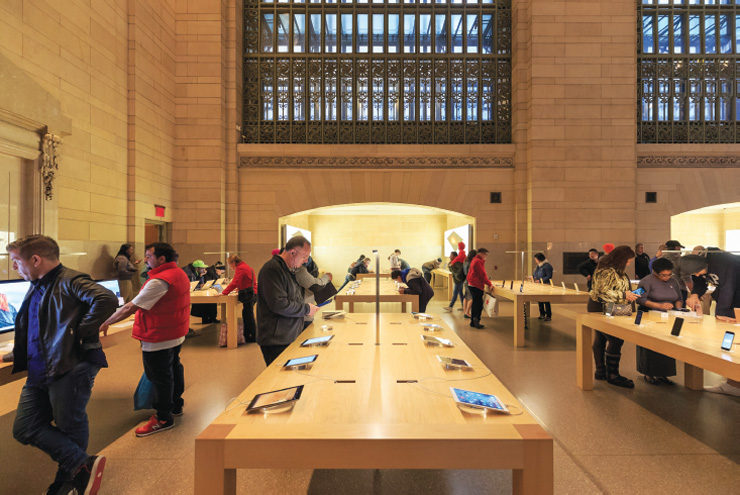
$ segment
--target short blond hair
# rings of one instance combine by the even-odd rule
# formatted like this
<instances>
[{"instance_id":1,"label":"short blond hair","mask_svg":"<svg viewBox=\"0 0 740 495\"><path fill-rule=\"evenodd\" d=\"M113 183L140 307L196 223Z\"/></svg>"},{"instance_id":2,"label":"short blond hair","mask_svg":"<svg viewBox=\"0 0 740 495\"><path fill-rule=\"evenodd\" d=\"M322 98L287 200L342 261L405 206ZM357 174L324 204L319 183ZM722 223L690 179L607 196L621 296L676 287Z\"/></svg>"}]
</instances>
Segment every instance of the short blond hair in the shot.
<instances>
[{"instance_id":1,"label":"short blond hair","mask_svg":"<svg viewBox=\"0 0 740 495\"><path fill-rule=\"evenodd\" d=\"M227 262L230 264L237 264L241 262L242 262L242 260L238 255L234 254L235 255L232 255L227 258Z\"/></svg>"}]
</instances>

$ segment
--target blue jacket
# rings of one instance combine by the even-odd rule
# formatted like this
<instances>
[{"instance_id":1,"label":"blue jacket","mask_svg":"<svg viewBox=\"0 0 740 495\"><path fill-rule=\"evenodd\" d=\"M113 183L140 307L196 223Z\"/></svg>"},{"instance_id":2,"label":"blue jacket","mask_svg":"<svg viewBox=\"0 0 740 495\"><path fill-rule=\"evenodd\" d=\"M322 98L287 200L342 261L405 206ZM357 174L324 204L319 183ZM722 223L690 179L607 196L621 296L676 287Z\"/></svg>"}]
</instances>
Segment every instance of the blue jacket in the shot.
<instances>
[{"instance_id":1,"label":"blue jacket","mask_svg":"<svg viewBox=\"0 0 740 495\"><path fill-rule=\"evenodd\" d=\"M540 281L541 278L544 283L549 283L552 278L553 272L553 268L551 264L547 261L535 268L533 275L535 281Z\"/></svg>"}]
</instances>

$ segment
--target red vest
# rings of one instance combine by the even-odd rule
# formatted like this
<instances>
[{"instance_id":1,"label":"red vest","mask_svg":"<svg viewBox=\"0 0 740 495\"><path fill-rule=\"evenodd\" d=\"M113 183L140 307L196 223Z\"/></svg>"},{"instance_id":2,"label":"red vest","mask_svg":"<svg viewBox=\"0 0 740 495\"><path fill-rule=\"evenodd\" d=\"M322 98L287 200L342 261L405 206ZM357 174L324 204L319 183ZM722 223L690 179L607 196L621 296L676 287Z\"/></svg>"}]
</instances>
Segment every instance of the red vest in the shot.
<instances>
[{"instance_id":1,"label":"red vest","mask_svg":"<svg viewBox=\"0 0 740 495\"><path fill-rule=\"evenodd\" d=\"M169 289L161 299L149 310L140 309L136 312L132 335L135 339L153 343L176 339L185 336L188 332L190 317L190 282L184 271L177 266L175 262L168 262L148 272L149 278L145 284L154 279L159 279L169 283Z\"/></svg>"}]
</instances>

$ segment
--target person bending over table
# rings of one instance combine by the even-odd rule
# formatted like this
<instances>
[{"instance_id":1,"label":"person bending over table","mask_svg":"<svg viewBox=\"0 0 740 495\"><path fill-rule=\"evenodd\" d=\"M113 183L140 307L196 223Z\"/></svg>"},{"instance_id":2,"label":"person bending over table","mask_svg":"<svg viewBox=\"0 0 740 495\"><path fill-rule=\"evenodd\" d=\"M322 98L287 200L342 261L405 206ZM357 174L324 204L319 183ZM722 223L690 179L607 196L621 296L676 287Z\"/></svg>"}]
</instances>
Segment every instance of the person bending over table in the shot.
<instances>
[{"instance_id":1,"label":"person bending over table","mask_svg":"<svg viewBox=\"0 0 740 495\"><path fill-rule=\"evenodd\" d=\"M681 308L683 304L679 283L672 276L674 265L668 258L658 258L652 265L652 274L640 280L639 287L646 291L637 300L639 305L649 310L664 311ZM646 382L654 385L663 384L674 385L668 377L676 375L676 363L675 359L637 345L636 351L637 371L643 374Z\"/></svg>"},{"instance_id":2,"label":"person bending over table","mask_svg":"<svg viewBox=\"0 0 740 495\"><path fill-rule=\"evenodd\" d=\"M533 278L536 283L548 284L552 278L553 272L553 267L547 260L543 253L538 253L533 256L538 266L534 269ZM551 302L538 302L538 306L540 315L538 319L546 321L551 321L552 315L551 306Z\"/></svg>"},{"instance_id":3,"label":"person bending over table","mask_svg":"<svg viewBox=\"0 0 740 495\"><path fill-rule=\"evenodd\" d=\"M436 259L422 264L422 269L423 275L427 282L431 284L432 271L440 267L442 263L441 257Z\"/></svg>"},{"instance_id":4,"label":"person bending over table","mask_svg":"<svg viewBox=\"0 0 740 495\"><path fill-rule=\"evenodd\" d=\"M421 270L412 268L406 274L405 281L401 270L395 270L391 273L391 277L394 281L406 283L407 288L400 288L398 293L405 294L419 295L419 311L423 313L426 309L428 302L434 297L434 291L428 282L424 279Z\"/></svg>"},{"instance_id":5,"label":"person bending over table","mask_svg":"<svg viewBox=\"0 0 740 495\"><path fill-rule=\"evenodd\" d=\"M234 290L238 290L238 299L242 304L242 316L245 341L249 343L256 341L256 326L254 316L254 307L255 297L257 293L257 283L254 271L251 267L242 260L238 255L235 254L228 257L227 261L232 270L234 270L234 276L230 283L222 292L223 295L228 295Z\"/></svg>"},{"instance_id":6,"label":"person bending over table","mask_svg":"<svg viewBox=\"0 0 740 495\"><path fill-rule=\"evenodd\" d=\"M588 312L603 312L603 303L631 303L639 297L631 291L630 279L625 272L626 267L630 265L635 254L630 246L623 245L617 247L609 254L602 257L594 273L590 295L587 308ZM596 368L594 376L595 380L606 380L610 384L626 388L634 388L634 382L619 374L619 365L621 358L621 350L624 340L595 330L594 342L592 346Z\"/></svg>"},{"instance_id":7,"label":"person bending over table","mask_svg":"<svg viewBox=\"0 0 740 495\"><path fill-rule=\"evenodd\" d=\"M695 282L690 295L687 300L687 308L694 310L701 308L700 298L707 292L709 282L716 287L712 295L716 303L715 315L717 319L728 322L737 322L735 308L740 308L740 258L733 254L708 248L705 257L694 255L686 255L680 258L679 262L684 270L692 275ZM705 391L736 396L740 396L740 382L730 379L711 387L705 387Z\"/></svg>"}]
</instances>

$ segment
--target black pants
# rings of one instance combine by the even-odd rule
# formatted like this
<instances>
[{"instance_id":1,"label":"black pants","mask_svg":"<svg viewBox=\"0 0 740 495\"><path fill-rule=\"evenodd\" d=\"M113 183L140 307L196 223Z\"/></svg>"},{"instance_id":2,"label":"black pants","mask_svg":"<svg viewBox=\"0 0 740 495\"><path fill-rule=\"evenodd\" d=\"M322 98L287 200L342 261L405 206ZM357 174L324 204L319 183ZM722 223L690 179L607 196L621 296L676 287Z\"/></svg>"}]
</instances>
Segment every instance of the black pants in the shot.
<instances>
[{"instance_id":1,"label":"black pants","mask_svg":"<svg viewBox=\"0 0 740 495\"><path fill-rule=\"evenodd\" d=\"M173 421L172 413L173 409L181 409L184 403L182 396L184 389L184 368L180 361L179 356L182 344L172 348L153 352L142 352L143 363L146 376L153 385L154 391L153 407L157 410L157 418L161 421Z\"/></svg>"},{"instance_id":2,"label":"black pants","mask_svg":"<svg viewBox=\"0 0 740 495\"><path fill-rule=\"evenodd\" d=\"M251 302L247 302L243 303L242 312L242 317L244 328L244 334L246 342L256 342L256 325L254 317L254 304L253 299Z\"/></svg>"},{"instance_id":3,"label":"black pants","mask_svg":"<svg viewBox=\"0 0 740 495\"><path fill-rule=\"evenodd\" d=\"M551 304L550 302L538 302L539 311L541 316L552 317Z\"/></svg>"},{"instance_id":4,"label":"black pants","mask_svg":"<svg viewBox=\"0 0 740 495\"><path fill-rule=\"evenodd\" d=\"M596 372L598 374L606 374L605 353L616 356L621 355L621 351L624 341L616 337L594 330L594 340L592 345L592 349L594 357ZM598 313L603 311L603 304L594 301L589 298L587 308L587 312L596 312Z\"/></svg>"},{"instance_id":5,"label":"black pants","mask_svg":"<svg viewBox=\"0 0 740 495\"><path fill-rule=\"evenodd\" d=\"M472 295L472 299L471 318L472 322L479 322L481 318L483 307L483 303L484 291L478 288L471 286L469 286Z\"/></svg>"},{"instance_id":6,"label":"black pants","mask_svg":"<svg viewBox=\"0 0 740 495\"><path fill-rule=\"evenodd\" d=\"M271 345L269 346L260 346L266 365L269 367L272 362L289 346L285 345Z\"/></svg>"}]
</instances>

